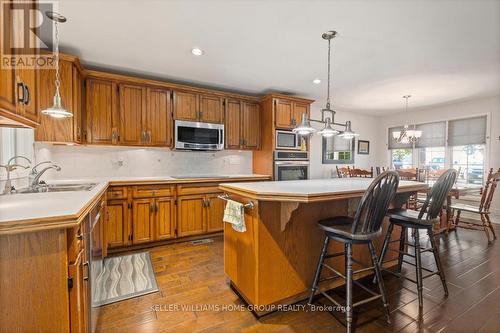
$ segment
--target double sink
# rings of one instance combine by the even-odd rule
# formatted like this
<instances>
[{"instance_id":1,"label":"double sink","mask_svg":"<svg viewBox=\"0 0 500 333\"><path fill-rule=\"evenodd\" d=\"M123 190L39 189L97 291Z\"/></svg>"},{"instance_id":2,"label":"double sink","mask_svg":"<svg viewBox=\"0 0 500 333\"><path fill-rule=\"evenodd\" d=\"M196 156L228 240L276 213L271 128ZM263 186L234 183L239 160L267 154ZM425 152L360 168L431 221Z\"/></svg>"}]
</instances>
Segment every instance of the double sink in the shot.
<instances>
[{"instance_id":1,"label":"double sink","mask_svg":"<svg viewBox=\"0 0 500 333\"><path fill-rule=\"evenodd\" d=\"M59 192L85 191L89 191L93 189L98 183L67 183L65 184L42 184L34 188L25 188L17 190L14 193L24 194L31 193Z\"/></svg>"}]
</instances>

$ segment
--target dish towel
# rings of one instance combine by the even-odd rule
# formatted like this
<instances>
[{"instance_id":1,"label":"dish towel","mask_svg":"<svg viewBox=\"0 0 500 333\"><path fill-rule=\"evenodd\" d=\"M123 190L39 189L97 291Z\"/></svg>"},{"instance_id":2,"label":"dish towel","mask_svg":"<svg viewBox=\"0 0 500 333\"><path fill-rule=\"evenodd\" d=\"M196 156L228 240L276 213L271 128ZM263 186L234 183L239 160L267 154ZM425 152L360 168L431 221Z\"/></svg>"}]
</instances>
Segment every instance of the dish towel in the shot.
<instances>
[{"instance_id":1,"label":"dish towel","mask_svg":"<svg viewBox=\"0 0 500 333\"><path fill-rule=\"evenodd\" d=\"M241 232L245 232L246 228L244 216L244 205L238 202L228 199L224 212L223 222L232 223L232 228L236 231Z\"/></svg>"}]
</instances>

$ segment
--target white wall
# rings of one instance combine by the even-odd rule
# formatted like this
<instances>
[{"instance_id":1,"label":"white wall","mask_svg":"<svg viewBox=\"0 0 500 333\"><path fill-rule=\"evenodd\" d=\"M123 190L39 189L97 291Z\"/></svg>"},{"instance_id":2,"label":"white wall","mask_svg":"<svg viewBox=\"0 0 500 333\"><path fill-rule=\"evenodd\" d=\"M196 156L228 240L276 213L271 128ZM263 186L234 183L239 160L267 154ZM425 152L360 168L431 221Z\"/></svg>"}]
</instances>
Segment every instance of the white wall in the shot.
<instances>
[{"instance_id":1,"label":"white wall","mask_svg":"<svg viewBox=\"0 0 500 333\"><path fill-rule=\"evenodd\" d=\"M61 172L49 171L46 178L62 179L122 176L155 176L197 174L252 174L252 152L241 151L195 152L169 151L169 149L153 148L80 146L60 146L36 143L35 148L36 162L50 160L61 166Z\"/></svg>"},{"instance_id":2,"label":"white wall","mask_svg":"<svg viewBox=\"0 0 500 333\"><path fill-rule=\"evenodd\" d=\"M479 115L487 115L488 120L487 127L487 142L486 167L497 170L500 166L500 96L492 97L457 103L445 105L437 107L416 110L411 113L411 123L423 123L435 121L454 119L471 117ZM381 163L384 165L390 165L390 155L387 148L388 140L388 128L404 124L408 117L405 113L398 113L385 116L380 119L380 128L379 141L381 144L378 148L378 153L382 158ZM495 195L492 207L496 216L500 216L500 189Z\"/></svg>"},{"instance_id":3,"label":"white wall","mask_svg":"<svg viewBox=\"0 0 500 333\"><path fill-rule=\"evenodd\" d=\"M379 134L380 130L379 126L380 120L378 117L363 115L341 110L336 110L335 122L340 123L344 123L349 119L352 123L352 130L361 135L356 139L366 140L370 141L370 155L361 155L357 154L357 140L355 144L355 154L354 165L357 167L369 169L369 168L378 166L380 161L378 156L376 147L384 143L379 141L381 136ZM310 158L311 162L310 173L310 178L327 178L331 177L331 171L335 169L335 164L322 164L322 139L320 135L314 134L310 142L311 146L310 153ZM325 106L318 103L313 103L311 109L311 117L314 119L321 119L321 109ZM321 129L320 124L312 124L316 128Z\"/></svg>"}]
</instances>

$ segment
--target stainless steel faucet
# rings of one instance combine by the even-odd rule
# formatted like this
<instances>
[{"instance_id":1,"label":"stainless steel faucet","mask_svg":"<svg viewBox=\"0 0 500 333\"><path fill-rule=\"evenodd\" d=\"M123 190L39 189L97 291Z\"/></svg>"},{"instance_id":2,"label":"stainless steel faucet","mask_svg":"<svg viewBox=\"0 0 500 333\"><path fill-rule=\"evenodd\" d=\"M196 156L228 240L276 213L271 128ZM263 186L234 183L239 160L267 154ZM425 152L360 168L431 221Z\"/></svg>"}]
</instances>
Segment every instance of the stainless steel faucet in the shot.
<instances>
[{"instance_id":1,"label":"stainless steel faucet","mask_svg":"<svg viewBox=\"0 0 500 333\"><path fill-rule=\"evenodd\" d=\"M35 189L39 187L40 185L40 179L43 174L48 170L53 169L57 171L61 171L61 167L55 164L54 164L47 167L46 167L36 174L36 175L33 179L30 185L31 189Z\"/></svg>"},{"instance_id":2,"label":"stainless steel faucet","mask_svg":"<svg viewBox=\"0 0 500 333\"><path fill-rule=\"evenodd\" d=\"M38 172L36 168L41 165L43 164L47 164L54 163L51 161L45 161L41 162L32 167L30 174L29 172L28 180L28 184L30 184L31 185L34 179L38 173Z\"/></svg>"},{"instance_id":3,"label":"stainless steel faucet","mask_svg":"<svg viewBox=\"0 0 500 333\"><path fill-rule=\"evenodd\" d=\"M13 188L11 180L10 173L18 168L28 169L31 166L27 166L16 163L14 162L18 159L22 159L26 160L29 164L31 164L31 160L26 157L19 155L13 157L9 159L6 165L0 165L0 167L1 167L5 168L7 173L7 177L5 185L3 192L3 194L8 194L12 193Z\"/></svg>"}]
</instances>

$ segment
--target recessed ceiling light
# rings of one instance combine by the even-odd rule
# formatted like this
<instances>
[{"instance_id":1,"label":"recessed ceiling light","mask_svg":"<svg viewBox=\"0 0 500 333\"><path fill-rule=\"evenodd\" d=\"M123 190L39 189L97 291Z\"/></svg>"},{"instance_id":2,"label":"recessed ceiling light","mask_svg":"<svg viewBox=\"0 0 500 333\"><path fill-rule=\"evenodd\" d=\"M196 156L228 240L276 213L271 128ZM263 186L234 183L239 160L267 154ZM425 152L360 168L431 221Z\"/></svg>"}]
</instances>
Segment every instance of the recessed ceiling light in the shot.
<instances>
[{"instance_id":1,"label":"recessed ceiling light","mask_svg":"<svg viewBox=\"0 0 500 333\"><path fill-rule=\"evenodd\" d=\"M193 48L191 51L193 55L198 56L204 55L202 54L205 52L202 52L204 51L198 48Z\"/></svg>"},{"instance_id":2,"label":"recessed ceiling light","mask_svg":"<svg viewBox=\"0 0 500 333\"><path fill-rule=\"evenodd\" d=\"M317 78L312 81L314 84L320 84L321 82L321 80Z\"/></svg>"}]
</instances>

